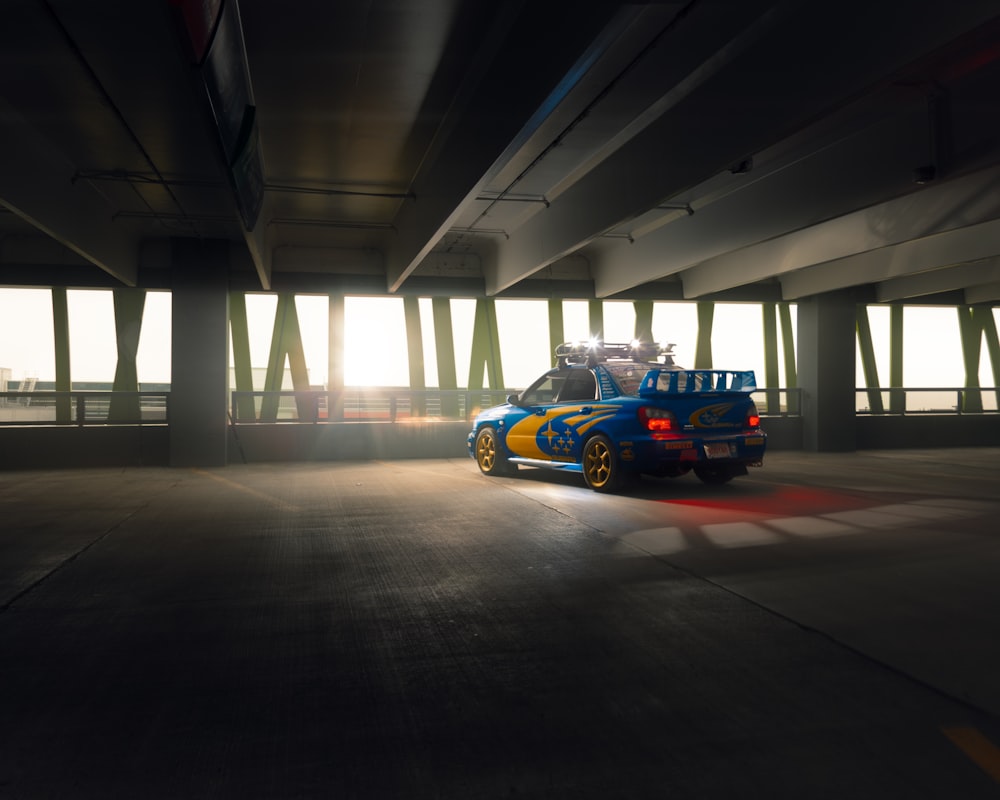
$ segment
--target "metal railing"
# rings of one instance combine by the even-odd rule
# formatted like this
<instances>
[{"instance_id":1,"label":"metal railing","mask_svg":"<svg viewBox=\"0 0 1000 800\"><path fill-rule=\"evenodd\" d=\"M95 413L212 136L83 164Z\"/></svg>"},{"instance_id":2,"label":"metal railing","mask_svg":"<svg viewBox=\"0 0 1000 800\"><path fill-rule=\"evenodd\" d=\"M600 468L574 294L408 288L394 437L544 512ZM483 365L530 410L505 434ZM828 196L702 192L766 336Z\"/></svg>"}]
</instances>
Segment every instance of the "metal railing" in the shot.
<instances>
[{"instance_id":1,"label":"metal railing","mask_svg":"<svg viewBox=\"0 0 1000 800\"><path fill-rule=\"evenodd\" d=\"M758 409L759 414L763 417L800 417L802 410L802 390L794 386L794 388L772 388L758 389L751 394Z\"/></svg>"},{"instance_id":2,"label":"metal railing","mask_svg":"<svg viewBox=\"0 0 1000 800\"><path fill-rule=\"evenodd\" d=\"M169 422L169 392L123 392L86 390L62 392L54 391L0 392L0 425L134 425L165 424Z\"/></svg>"},{"instance_id":3,"label":"metal railing","mask_svg":"<svg viewBox=\"0 0 1000 800\"><path fill-rule=\"evenodd\" d=\"M459 390L390 388L366 389L357 388L332 391L231 392L231 420L237 424L269 423L396 422L411 420L470 420L481 410L503 402L511 390ZM169 391L120 392L87 390L64 392L45 391L0 392L0 425L141 425L169 423ZM995 414L1000 406L1000 388L928 388L856 389L858 415ZM751 393L762 417L800 417L802 412L802 390L798 388L763 388Z\"/></svg>"},{"instance_id":4,"label":"metal railing","mask_svg":"<svg viewBox=\"0 0 1000 800\"><path fill-rule=\"evenodd\" d=\"M285 422L308 423L373 421L395 422L420 419L471 420L480 410L503 402L509 392L502 390L451 390L433 389L421 390L380 388L376 389L346 389L338 391L289 391L267 392L232 391L231 396L231 418L234 423L245 424Z\"/></svg>"},{"instance_id":5,"label":"metal railing","mask_svg":"<svg viewBox=\"0 0 1000 800\"><path fill-rule=\"evenodd\" d=\"M860 415L971 414L988 414L997 413L1000 402L1000 388L995 387L973 388L958 387L936 388L907 388L856 389L856 413Z\"/></svg>"},{"instance_id":6,"label":"metal railing","mask_svg":"<svg viewBox=\"0 0 1000 800\"><path fill-rule=\"evenodd\" d=\"M382 388L378 389L347 389L335 392L315 391L291 391L267 392L232 391L231 396L231 420L239 424L270 423L322 423L334 421L381 421L394 422L419 419L470 420L481 410L503 402L513 390L445 390L435 389L419 390ZM753 395L762 416L796 417L801 415L801 390L797 388L758 389Z\"/></svg>"}]
</instances>

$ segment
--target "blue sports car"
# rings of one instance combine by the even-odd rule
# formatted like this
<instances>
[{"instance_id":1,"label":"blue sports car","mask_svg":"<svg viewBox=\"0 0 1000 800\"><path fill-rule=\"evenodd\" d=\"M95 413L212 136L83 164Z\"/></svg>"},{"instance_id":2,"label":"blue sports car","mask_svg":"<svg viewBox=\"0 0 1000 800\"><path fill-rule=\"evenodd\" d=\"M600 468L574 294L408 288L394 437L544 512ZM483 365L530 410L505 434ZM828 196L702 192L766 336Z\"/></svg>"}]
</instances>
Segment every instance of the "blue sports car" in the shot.
<instances>
[{"instance_id":1,"label":"blue sports car","mask_svg":"<svg viewBox=\"0 0 1000 800\"><path fill-rule=\"evenodd\" d=\"M476 416L468 440L469 453L486 476L511 475L520 465L581 472L588 487L599 492L615 492L630 478L643 474L674 477L693 471L705 483L721 484L762 464L767 438L760 426L760 418L750 393L757 389L753 371L686 370L674 365L671 347L634 342L630 344L563 344L556 349L557 364L521 393L510 395L504 404L484 410Z\"/></svg>"}]
</instances>

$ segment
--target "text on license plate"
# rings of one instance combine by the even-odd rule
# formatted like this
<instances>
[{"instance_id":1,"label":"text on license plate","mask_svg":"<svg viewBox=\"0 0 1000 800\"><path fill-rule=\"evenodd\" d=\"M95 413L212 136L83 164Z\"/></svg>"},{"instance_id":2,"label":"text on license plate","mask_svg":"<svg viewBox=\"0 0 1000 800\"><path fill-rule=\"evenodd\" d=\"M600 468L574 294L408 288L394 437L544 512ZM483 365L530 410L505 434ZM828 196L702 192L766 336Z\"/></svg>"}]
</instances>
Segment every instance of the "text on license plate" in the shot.
<instances>
[{"instance_id":1,"label":"text on license plate","mask_svg":"<svg viewBox=\"0 0 1000 800\"><path fill-rule=\"evenodd\" d=\"M729 443L706 443L704 446L706 457L710 459L717 458L727 458L731 456L730 445Z\"/></svg>"}]
</instances>

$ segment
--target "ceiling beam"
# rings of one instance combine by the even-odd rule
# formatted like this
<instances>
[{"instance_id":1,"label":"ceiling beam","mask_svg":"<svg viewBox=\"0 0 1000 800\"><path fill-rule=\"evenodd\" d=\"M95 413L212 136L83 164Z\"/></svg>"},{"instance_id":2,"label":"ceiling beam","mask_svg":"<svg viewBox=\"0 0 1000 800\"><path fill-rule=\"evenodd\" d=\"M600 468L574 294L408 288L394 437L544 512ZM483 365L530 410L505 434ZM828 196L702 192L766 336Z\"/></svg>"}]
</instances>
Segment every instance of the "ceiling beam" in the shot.
<instances>
[{"instance_id":1,"label":"ceiling beam","mask_svg":"<svg viewBox=\"0 0 1000 800\"><path fill-rule=\"evenodd\" d=\"M867 252L997 218L1000 214L1000 200L993 188L1000 177L1000 166L944 182L783 236L713 258L682 273L685 295L690 299L781 275L786 297L817 293L828 283L842 285L840 275L847 270L846 264L815 281L816 265L841 259L858 258ZM961 256L926 264L923 269L975 260L993 255L989 252L979 255ZM862 283L889 279L895 274L873 274L858 281ZM909 274L916 271L911 269L897 274Z\"/></svg>"},{"instance_id":2,"label":"ceiling beam","mask_svg":"<svg viewBox=\"0 0 1000 800\"><path fill-rule=\"evenodd\" d=\"M42 135L31 127L16 110L0 98L0 204L46 234L127 286L135 286L137 281L139 244L138 235L131 233L125 220L114 221L110 210L102 198L84 181L74 181L76 167Z\"/></svg>"},{"instance_id":3,"label":"ceiling beam","mask_svg":"<svg viewBox=\"0 0 1000 800\"><path fill-rule=\"evenodd\" d=\"M876 295L878 302L886 303L935 294L942 292L971 288L979 285L1000 282L1000 258L992 258L982 261L946 267L899 278L894 278L879 284L876 288Z\"/></svg>"},{"instance_id":4,"label":"ceiling beam","mask_svg":"<svg viewBox=\"0 0 1000 800\"><path fill-rule=\"evenodd\" d=\"M613 41L614 36L600 36L618 9L615 3L574 4L570 3L528 4L521 0L494 4L498 12L492 29L484 39L477 68L470 70L435 143L410 187L415 199L404 202L394 222L395 235L388 240L386 250L388 291L396 292L472 201L487 187L491 179L511 161L586 75L589 67ZM618 31L634 9L611 28Z\"/></svg>"},{"instance_id":5,"label":"ceiling beam","mask_svg":"<svg viewBox=\"0 0 1000 800\"><path fill-rule=\"evenodd\" d=\"M496 270L487 275L487 291L494 295L555 261L570 254L623 221L638 216L684 186L697 182L708 168L712 173L735 152L741 152L747 133L741 126L740 133L715 126L708 138L703 138L707 109L687 109L693 124L680 127L671 112L719 75L773 26L777 14L764 2L747 2L735 7L724 4L701 5L671 35L682 38L693 25L703 38L707 28L713 38L709 58L700 52L691 56L692 69L655 103L659 118L647 118L647 125L551 203L545 211L534 216L499 247Z\"/></svg>"},{"instance_id":6,"label":"ceiling beam","mask_svg":"<svg viewBox=\"0 0 1000 800\"><path fill-rule=\"evenodd\" d=\"M971 287L965 290L965 302L970 305L981 304L995 304L1000 303L1000 282L990 284L986 284L979 286Z\"/></svg>"},{"instance_id":7,"label":"ceiling beam","mask_svg":"<svg viewBox=\"0 0 1000 800\"><path fill-rule=\"evenodd\" d=\"M866 283L875 283L943 267L949 265L992 258L1000 254L1000 218L964 227L858 253L832 263L828 262L784 275L781 280L784 299L791 300Z\"/></svg>"},{"instance_id":8,"label":"ceiling beam","mask_svg":"<svg viewBox=\"0 0 1000 800\"><path fill-rule=\"evenodd\" d=\"M705 61L671 90L674 100L663 104L663 114L499 245L496 274L487 274L487 291L494 294L532 274L541 267L580 248L605 233L735 163L780 141L791 131L853 97L908 64L996 15L996 8L984 2L956 8L957 14L944 16L935 8L919 6L902 16L891 2L856 5L865 22L850 29L850 39L841 25L812 26L809 38L801 35L804 14L812 12L798 4L718 4L731 19L739 15L739 32L733 32L725 18L716 21L721 37L716 58ZM852 54L831 70L830 53L846 51ZM848 3L841 12L848 16L854 4Z\"/></svg>"},{"instance_id":9,"label":"ceiling beam","mask_svg":"<svg viewBox=\"0 0 1000 800\"><path fill-rule=\"evenodd\" d=\"M798 230L835 216L912 190L912 170L927 158L926 111L922 101L911 92L902 101L908 107L867 128L839 129L830 143L805 155L794 147L786 154L757 157L751 172L716 178L674 200L686 200L693 213L672 213L668 223L632 240L607 240L595 245L591 266L598 296L608 296L634 285L672 275L717 256Z\"/></svg>"}]
</instances>

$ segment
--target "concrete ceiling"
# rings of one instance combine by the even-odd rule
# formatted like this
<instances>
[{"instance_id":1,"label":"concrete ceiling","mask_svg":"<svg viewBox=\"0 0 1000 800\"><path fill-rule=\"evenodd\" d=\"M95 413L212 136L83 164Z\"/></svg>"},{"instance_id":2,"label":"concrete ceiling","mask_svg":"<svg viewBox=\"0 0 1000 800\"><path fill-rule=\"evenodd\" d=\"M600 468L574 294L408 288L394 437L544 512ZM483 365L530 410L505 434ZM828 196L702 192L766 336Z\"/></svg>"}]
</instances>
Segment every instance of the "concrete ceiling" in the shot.
<instances>
[{"instance_id":1,"label":"concrete ceiling","mask_svg":"<svg viewBox=\"0 0 1000 800\"><path fill-rule=\"evenodd\" d=\"M169 242L176 237L230 240L232 284L246 289L522 296L789 299L846 288L873 302L922 301L998 304L1000 294L1000 9L995 0L806 3L747 0L540 2L461 0L359 0L353 3L235 0L7 0L0 29L0 285L169 286Z\"/></svg>"}]
</instances>

